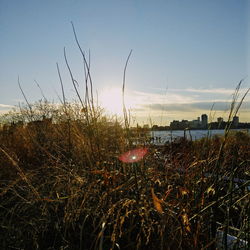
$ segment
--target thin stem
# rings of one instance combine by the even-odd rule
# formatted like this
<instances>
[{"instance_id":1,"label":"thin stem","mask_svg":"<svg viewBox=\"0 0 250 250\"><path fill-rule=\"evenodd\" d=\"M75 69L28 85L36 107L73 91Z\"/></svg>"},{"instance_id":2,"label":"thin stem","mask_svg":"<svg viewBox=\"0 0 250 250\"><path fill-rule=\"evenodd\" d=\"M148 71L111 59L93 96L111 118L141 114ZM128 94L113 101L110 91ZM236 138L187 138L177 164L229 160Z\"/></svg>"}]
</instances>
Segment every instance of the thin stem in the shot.
<instances>
[{"instance_id":1,"label":"thin stem","mask_svg":"<svg viewBox=\"0 0 250 250\"><path fill-rule=\"evenodd\" d=\"M64 90L63 83L61 76L59 67L58 63L56 63L57 67L58 74L60 81L61 88L63 97L63 102L65 107L66 105L66 101L65 94Z\"/></svg>"},{"instance_id":2,"label":"thin stem","mask_svg":"<svg viewBox=\"0 0 250 250\"><path fill-rule=\"evenodd\" d=\"M24 92L21 86L19 76L18 77L18 84L22 94L27 104L30 111L30 117L31 119L33 114L32 107L28 101Z\"/></svg>"},{"instance_id":3,"label":"thin stem","mask_svg":"<svg viewBox=\"0 0 250 250\"><path fill-rule=\"evenodd\" d=\"M80 96L79 92L77 88L76 83L78 84L76 80L74 78L70 67L68 62L66 54L66 50L64 46L64 56L67 67L70 74L71 79L75 90L79 100L83 108L84 108L84 105Z\"/></svg>"},{"instance_id":4,"label":"thin stem","mask_svg":"<svg viewBox=\"0 0 250 250\"><path fill-rule=\"evenodd\" d=\"M132 50L130 50L130 52L127 58L124 69L123 78L122 94L123 106L123 110L125 125L125 126L128 130L129 125L127 112L125 104L125 89L126 75L126 71L129 60L132 53Z\"/></svg>"}]
</instances>

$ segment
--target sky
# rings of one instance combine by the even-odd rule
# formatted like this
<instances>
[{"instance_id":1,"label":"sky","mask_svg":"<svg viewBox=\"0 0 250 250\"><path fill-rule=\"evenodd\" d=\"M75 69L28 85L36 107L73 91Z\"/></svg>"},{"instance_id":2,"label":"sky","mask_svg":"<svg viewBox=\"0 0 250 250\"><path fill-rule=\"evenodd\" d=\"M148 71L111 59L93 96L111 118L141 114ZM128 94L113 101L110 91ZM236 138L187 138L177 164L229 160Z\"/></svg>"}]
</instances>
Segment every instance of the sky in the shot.
<instances>
[{"instance_id":1,"label":"sky","mask_svg":"<svg viewBox=\"0 0 250 250\"><path fill-rule=\"evenodd\" d=\"M56 64L60 67L67 100L77 99L65 62L63 52L64 46L75 79L79 82L80 93L84 94L84 75L82 59L75 40L71 25L73 21L82 48L86 54L90 51L91 65L91 74L94 86L94 92L99 104L106 108L107 112L121 114L121 96L123 73L126 60L131 49L133 50L126 72L125 102L134 123L166 125L173 120L194 119L204 113L211 114L215 118L219 116L226 118L234 90L239 81L243 79L241 94L250 87L249 81L250 55L249 47L250 37L250 5L248 0L154 0L22 0L0 0L0 114L25 101L18 86L18 77L29 102L33 103L43 98L37 83L48 100L59 103L58 95L61 96L60 84ZM248 94L238 116L242 122L250 121L250 98Z\"/></svg>"}]
</instances>

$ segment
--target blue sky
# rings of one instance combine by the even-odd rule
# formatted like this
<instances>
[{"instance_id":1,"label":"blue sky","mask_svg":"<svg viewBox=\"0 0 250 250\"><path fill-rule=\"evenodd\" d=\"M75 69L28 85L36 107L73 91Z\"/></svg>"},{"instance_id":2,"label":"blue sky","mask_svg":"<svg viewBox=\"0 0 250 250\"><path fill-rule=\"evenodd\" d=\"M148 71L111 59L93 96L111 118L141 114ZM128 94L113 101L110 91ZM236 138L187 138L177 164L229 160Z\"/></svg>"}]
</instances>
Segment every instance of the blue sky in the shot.
<instances>
[{"instance_id":1,"label":"blue sky","mask_svg":"<svg viewBox=\"0 0 250 250\"><path fill-rule=\"evenodd\" d=\"M98 93L100 101L108 110L119 101L122 84L123 68L130 48L133 52L127 70L126 92L127 104L136 120L142 123L149 123L149 119L154 123L165 124L174 119L194 119L203 113L208 113L214 101L216 116L226 116L227 104L236 85L242 78L246 78L243 84L243 90L249 87L249 49L250 35L249 6L248 1L224 0L161 0L152 1L144 0L93 0L89 1L71 0L22 0L0 0L0 113L12 106L24 101L18 88L17 79L19 74L22 86L30 102L34 102L42 98L41 94L34 81L37 81L48 99L58 102L57 93L60 94L60 86L55 63L59 62L67 97L70 101L75 95L65 64L63 56L63 48L66 47L68 58L75 77L79 82L83 82L83 67L80 54L75 43L70 21L73 21L82 47L85 51L91 50L91 71L95 89ZM242 121L250 121L250 100L248 96L239 116Z\"/></svg>"}]
</instances>

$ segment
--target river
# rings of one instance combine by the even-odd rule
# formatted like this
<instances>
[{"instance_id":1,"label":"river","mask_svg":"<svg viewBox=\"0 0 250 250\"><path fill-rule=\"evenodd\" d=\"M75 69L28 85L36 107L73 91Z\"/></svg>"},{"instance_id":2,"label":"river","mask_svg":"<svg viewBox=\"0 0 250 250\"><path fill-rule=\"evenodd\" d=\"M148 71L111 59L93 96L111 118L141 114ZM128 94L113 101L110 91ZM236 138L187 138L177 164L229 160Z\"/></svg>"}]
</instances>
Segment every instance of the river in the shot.
<instances>
[{"instance_id":1,"label":"river","mask_svg":"<svg viewBox=\"0 0 250 250\"><path fill-rule=\"evenodd\" d=\"M223 135L225 131L223 130L189 130L184 132L183 130L175 130L171 131L151 131L151 135L153 139L154 137L154 143L157 144L163 144L166 142L170 142L174 140L179 138L184 137L184 133L186 134L186 138L190 140L197 140L203 138L207 136L210 137L214 135ZM249 134L250 133L250 129L234 129L230 131L243 131L248 133Z\"/></svg>"}]
</instances>

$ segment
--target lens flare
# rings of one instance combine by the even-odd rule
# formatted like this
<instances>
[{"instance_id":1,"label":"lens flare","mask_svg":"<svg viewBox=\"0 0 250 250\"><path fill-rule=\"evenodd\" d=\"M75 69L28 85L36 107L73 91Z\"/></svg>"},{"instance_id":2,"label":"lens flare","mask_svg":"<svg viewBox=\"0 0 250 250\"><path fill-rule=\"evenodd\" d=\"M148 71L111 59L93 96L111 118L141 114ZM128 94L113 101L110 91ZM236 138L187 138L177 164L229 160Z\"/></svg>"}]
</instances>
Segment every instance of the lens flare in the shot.
<instances>
[{"instance_id":1,"label":"lens flare","mask_svg":"<svg viewBox=\"0 0 250 250\"><path fill-rule=\"evenodd\" d=\"M131 163L141 161L139 160L143 159L143 157L147 154L148 150L147 148L136 148L138 149L131 150L122 154L119 158L119 160L125 163Z\"/></svg>"}]
</instances>

